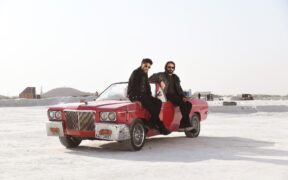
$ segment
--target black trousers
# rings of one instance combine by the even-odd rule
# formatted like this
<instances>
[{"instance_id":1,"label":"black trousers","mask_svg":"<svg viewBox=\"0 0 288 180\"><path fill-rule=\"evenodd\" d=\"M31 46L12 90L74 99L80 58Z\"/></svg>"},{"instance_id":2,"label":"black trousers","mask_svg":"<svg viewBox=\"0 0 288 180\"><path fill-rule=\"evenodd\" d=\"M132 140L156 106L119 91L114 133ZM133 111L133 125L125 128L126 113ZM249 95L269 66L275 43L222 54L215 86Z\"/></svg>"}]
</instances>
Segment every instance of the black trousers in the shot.
<instances>
[{"instance_id":1,"label":"black trousers","mask_svg":"<svg viewBox=\"0 0 288 180\"><path fill-rule=\"evenodd\" d=\"M181 127L186 127L191 126L190 121L189 114L192 108L192 104L191 103L187 101L188 102L184 102L183 99L176 95L167 95L167 99L172 102L174 106L179 106L182 116L182 118L180 124Z\"/></svg>"},{"instance_id":2,"label":"black trousers","mask_svg":"<svg viewBox=\"0 0 288 180\"><path fill-rule=\"evenodd\" d=\"M146 96L139 99L137 100L140 101L145 109L147 109L151 116L150 122L154 125L160 125L163 123L160 120L159 115L161 110L162 102L162 101L157 98L150 96Z\"/></svg>"}]
</instances>

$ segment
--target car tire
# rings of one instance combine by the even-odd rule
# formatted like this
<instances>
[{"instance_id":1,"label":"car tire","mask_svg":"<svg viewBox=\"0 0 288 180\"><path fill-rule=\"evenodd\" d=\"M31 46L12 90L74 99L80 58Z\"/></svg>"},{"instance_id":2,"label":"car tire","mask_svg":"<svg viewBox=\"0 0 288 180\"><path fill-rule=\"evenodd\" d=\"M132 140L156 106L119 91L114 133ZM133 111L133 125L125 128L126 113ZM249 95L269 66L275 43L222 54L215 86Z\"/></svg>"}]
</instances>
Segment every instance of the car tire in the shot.
<instances>
[{"instance_id":1,"label":"car tire","mask_svg":"<svg viewBox=\"0 0 288 180\"><path fill-rule=\"evenodd\" d=\"M60 143L61 141L61 144L67 148L73 148L79 146L80 142L81 144L82 139L77 137L75 137L66 135L62 137L59 137Z\"/></svg>"},{"instance_id":2,"label":"car tire","mask_svg":"<svg viewBox=\"0 0 288 180\"><path fill-rule=\"evenodd\" d=\"M141 150L145 143L146 137L146 130L144 124L142 120L137 119L131 124L130 129L130 140L125 141L126 145L128 146L129 150L133 151L137 151Z\"/></svg>"},{"instance_id":3,"label":"car tire","mask_svg":"<svg viewBox=\"0 0 288 180\"><path fill-rule=\"evenodd\" d=\"M192 118L190 120L191 126L192 124L193 129L189 131L184 131L186 136L187 137L191 138L195 138L199 136L201 128L200 122L200 118L197 114L193 114Z\"/></svg>"}]
</instances>

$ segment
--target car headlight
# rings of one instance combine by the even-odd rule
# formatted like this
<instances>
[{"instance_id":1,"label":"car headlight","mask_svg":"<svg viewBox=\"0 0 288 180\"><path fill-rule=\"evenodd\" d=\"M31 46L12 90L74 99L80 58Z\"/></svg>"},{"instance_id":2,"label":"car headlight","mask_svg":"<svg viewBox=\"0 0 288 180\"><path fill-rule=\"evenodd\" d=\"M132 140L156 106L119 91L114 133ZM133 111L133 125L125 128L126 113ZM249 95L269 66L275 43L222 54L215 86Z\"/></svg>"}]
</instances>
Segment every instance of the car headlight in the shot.
<instances>
[{"instance_id":1,"label":"car headlight","mask_svg":"<svg viewBox=\"0 0 288 180\"><path fill-rule=\"evenodd\" d=\"M60 111L56 111L55 113L55 117L57 120L61 120L62 118L62 112Z\"/></svg>"},{"instance_id":2,"label":"car headlight","mask_svg":"<svg viewBox=\"0 0 288 180\"><path fill-rule=\"evenodd\" d=\"M116 121L117 117L116 119L116 112L100 112L100 120L103 121Z\"/></svg>"},{"instance_id":3,"label":"car headlight","mask_svg":"<svg viewBox=\"0 0 288 180\"><path fill-rule=\"evenodd\" d=\"M50 111L49 109L48 114L48 116L50 120L61 120L62 118L62 112L60 111Z\"/></svg>"},{"instance_id":4,"label":"car headlight","mask_svg":"<svg viewBox=\"0 0 288 180\"><path fill-rule=\"evenodd\" d=\"M50 119L54 119L55 117L55 111L48 111L49 120Z\"/></svg>"},{"instance_id":5,"label":"car headlight","mask_svg":"<svg viewBox=\"0 0 288 180\"><path fill-rule=\"evenodd\" d=\"M108 112L101 112L100 115L100 120L102 121L106 121L108 117Z\"/></svg>"},{"instance_id":6,"label":"car headlight","mask_svg":"<svg viewBox=\"0 0 288 180\"><path fill-rule=\"evenodd\" d=\"M116 119L116 113L114 112L109 112L108 115L108 119L111 121L115 121Z\"/></svg>"}]
</instances>

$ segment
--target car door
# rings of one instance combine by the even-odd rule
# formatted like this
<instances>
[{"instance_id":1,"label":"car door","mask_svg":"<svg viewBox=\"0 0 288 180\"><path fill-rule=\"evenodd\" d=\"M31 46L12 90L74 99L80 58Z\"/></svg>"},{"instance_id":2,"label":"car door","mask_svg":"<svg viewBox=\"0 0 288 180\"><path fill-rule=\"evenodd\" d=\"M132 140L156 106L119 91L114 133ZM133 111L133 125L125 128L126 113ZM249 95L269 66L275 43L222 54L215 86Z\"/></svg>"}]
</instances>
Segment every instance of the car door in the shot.
<instances>
[{"instance_id":1,"label":"car door","mask_svg":"<svg viewBox=\"0 0 288 180\"><path fill-rule=\"evenodd\" d=\"M179 130L178 129L182 116L179 107L175 107L170 101L167 101L166 97L163 91L158 84L156 84L155 89L156 91L155 96L162 101L162 105L160 114L160 118L163 122L165 126L166 127L173 131Z\"/></svg>"}]
</instances>

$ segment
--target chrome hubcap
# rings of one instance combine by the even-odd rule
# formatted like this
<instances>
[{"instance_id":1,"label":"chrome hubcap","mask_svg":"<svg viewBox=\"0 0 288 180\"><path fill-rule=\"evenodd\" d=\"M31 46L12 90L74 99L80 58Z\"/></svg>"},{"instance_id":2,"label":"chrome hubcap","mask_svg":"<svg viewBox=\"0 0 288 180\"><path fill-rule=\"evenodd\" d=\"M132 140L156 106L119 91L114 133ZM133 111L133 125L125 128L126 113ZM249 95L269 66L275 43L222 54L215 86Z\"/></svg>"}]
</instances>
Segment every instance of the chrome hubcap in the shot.
<instances>
[{"instance_id":1,"label":"chrome hubcap","mask_svg":"<svg viewBox=\"0 0 288 180\"><path fill-rule=\"evenodd\" d=\"M199 122L197 117L193 117L192 120L191 124L193 128L193 130L191 131L196 132L199 130Z\"/></svg>"},{"instance_id":2,"label":"chrome hubcap","mask_svg":"<svg viewBox=\"0 0 288 180\"><path fill-rule=\"evenodd\" d=\"M134 143L137 147L141 146L144 141L145 132L143 126L141 124L137 124L137 126L136 124L133 130L133 137Z\"/></svg>"}]
</instances>

